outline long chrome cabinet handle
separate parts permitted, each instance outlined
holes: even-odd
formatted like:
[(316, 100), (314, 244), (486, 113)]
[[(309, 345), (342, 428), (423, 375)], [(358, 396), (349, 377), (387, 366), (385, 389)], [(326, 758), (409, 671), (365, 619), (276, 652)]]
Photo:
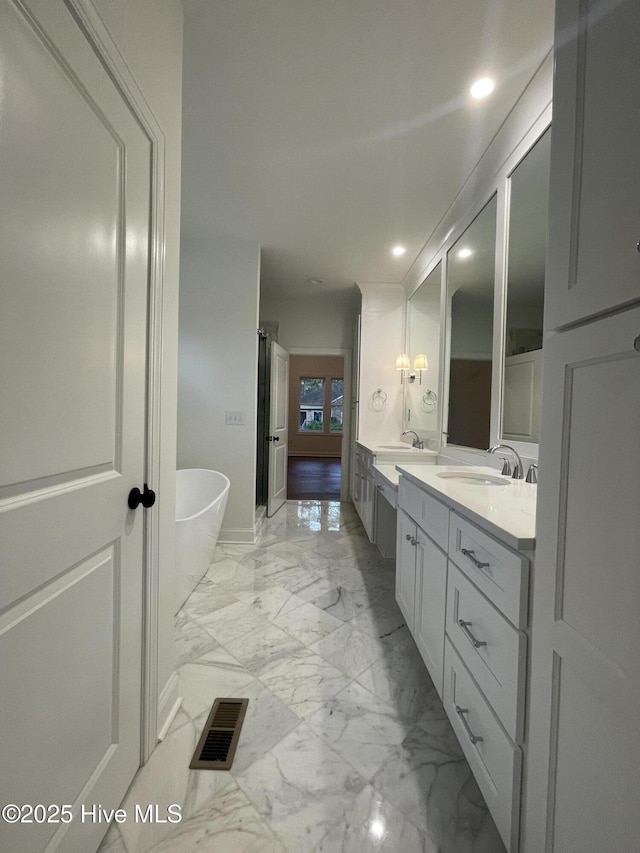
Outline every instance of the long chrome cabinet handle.
[(462, 548), (461, 553), (469, 558), (478, 568), (482, 568), (489, 567), (490, 563), (486, 562), (482, 562), (477, 559), (474, 551)]
[(458, 624), (467, 637), (474, 646), (475, 648), (479, 648), (488, 644), (484, 641), (481, 641), (475, 638), (469, 628), (472, 623), (468, 621), (465, 621), (459, 618)]
[(470, 728), (466, 719), (464, 715), (469, 713), (469, 709), (463, 708), (457, 705), (455, 706), (456, 712), (459, 716), (465, 730), (472, 744), (474, 745), (483, 741), (483, 737), (475, 735)]

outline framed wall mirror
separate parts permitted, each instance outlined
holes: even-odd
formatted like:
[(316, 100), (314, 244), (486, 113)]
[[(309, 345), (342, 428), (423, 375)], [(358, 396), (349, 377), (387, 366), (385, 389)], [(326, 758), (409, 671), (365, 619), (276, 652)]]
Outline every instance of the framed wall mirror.
[(523, 158), (510, 176), (507, 262), (501, 428), (501, 440), (539, 443), (541, 406), (543, 319), (547, 218), (549, 182), (550, 135), (549, 128)]
[(407, 313), (407, 347), (411, 368), (405, 386), (404, 413), (404, 428), (415, 430), (422, 440), (439, 440), (441, 428), (440, 374), (441, 358), (441, 316), (442, 262), (439, 262), (409, 299)]
[(490, 442), (495, 276), (497, 196), (494, 195), (447, 253), (447, 278), (448, 378), (447, 443), (486, 450)]

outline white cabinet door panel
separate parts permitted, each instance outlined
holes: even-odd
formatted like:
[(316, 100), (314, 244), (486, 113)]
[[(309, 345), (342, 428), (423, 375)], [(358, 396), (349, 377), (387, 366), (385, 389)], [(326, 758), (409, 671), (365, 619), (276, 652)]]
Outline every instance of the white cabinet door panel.
[(447, 583), (447, 557), (419, 528), (417, 532), (416, 593), (414, 639), (426, 665), (439, 696), (442, 697), (445, 622)]
[(416, 549), (417, 545), (416, 526), (400, 508), (397, 513), (397, 548), (396, 571), (396, 600), (401, 611), (404, 616), (408, 628), (413, 634), (414, 630), (415, 597), (416, 579)]
[(547, 285), (545, 289), (545, 328), (557, 328), (640, 299), (640, 255), (635, 247), (640, 238), (640, 149), (637, 142), (640, 136), (638, 37), (640, 30), (640, 4), (635, 0), (617, 0), (608, 4), (597, 0), (557, 0), (555, 71), (551, 164)]
[(640, 577), (639, 564), (640, 544), (640, 355), (633, 342), (640, 339), (640, 309), (635, 309), (553, 336), (545, 350), (545, 362), (550, 368), (545, 381), (541, 465), (538, 506), (538, 539), (533, 603), (529, 743), (530, 774), (527, 808), (527, 853), (596, 853), (635, 849), (640, 833), (640, 740), (637, 733), (640, 716)]

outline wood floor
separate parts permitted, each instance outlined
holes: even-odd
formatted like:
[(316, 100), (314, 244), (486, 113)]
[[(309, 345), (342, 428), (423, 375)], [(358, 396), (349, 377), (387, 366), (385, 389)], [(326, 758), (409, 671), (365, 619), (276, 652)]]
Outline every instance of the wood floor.
[(293, 500), (340, 500), (341, 459), (332, 457), (297, 457), (289, 456), (288, 460), (287, 497)]

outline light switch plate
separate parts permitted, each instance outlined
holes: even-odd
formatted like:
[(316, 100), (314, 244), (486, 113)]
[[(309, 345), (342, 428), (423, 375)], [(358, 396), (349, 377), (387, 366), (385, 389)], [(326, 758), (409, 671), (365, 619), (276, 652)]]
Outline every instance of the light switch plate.
[(225, 425), (245, 425), (245, 411), (225, 411)]

